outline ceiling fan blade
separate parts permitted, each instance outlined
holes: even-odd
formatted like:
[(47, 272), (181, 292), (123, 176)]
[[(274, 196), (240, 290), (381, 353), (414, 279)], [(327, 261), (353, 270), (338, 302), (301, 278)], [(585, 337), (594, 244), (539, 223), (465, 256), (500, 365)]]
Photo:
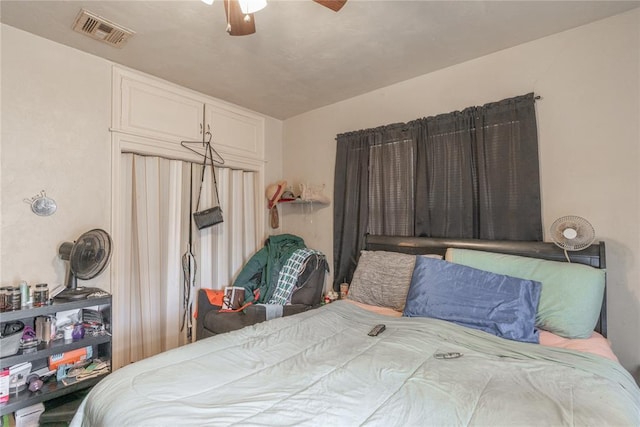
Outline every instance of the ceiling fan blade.
[(252, 34), (256, 32), (254, 16), (253, 14), (246, 15), (242, 13), (238, 0), (224, 0), (225, 14), (226, 12), (228, 26), (227, 27), (227, 32), (233, 36), (240, 36)]
[(314, 1), (336, 12), (337, 12), (344, 6), (347, 1), (348, 0), (312, 0)]

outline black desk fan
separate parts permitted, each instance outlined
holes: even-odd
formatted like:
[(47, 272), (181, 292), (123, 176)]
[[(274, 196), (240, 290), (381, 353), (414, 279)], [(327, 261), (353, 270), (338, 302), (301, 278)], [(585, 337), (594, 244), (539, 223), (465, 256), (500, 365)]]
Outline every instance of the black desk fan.
[(68, 261), (68, 265), (65, 282), (67, 288), (53, 298), (57, 300), (72, 300), (85, 299), (91, 294), (106, 294), (106, 292), (98, 288), (82, 287), (77, 287), (77, 279), (86, 280), (92, 279), (102, 273), (109, 263), (112, 249), (112, 241), (108, 233), (101, 229), (93, 229), (83, 234), (74, 242), (65, 242), (61, 244), (58, 251), (61, 259)]

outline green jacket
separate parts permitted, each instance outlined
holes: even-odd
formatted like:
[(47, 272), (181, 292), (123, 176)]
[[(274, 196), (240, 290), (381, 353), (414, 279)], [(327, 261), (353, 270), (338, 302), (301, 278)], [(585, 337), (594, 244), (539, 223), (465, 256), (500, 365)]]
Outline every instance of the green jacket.
[[(289, 234), (273, 235), (267, 239), (263, 248), (252, 256), (240, 272), (233, 285), (234, 286), (245, 288), (245, 304), (252, 301), (259, 303), (263, 303), (268, 302), (276, 287), (280, 270), (295, 250), (306, 247), (304, 241), (300, 237)], [(258, 300), (254, 301), (254, 290), (260, 289)]]

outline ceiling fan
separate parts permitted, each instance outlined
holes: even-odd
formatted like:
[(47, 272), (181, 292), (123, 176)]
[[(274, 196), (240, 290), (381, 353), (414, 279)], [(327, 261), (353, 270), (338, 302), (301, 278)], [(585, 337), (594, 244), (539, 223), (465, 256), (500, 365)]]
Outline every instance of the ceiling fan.
[[(227, 19), (227, 32), (233, 36), (239, 36), (252, 34), (256, 32), (255, 25), (254, 13), (264, 8), (267, 4), (267, 0), (223, 0)], [(313, 0), (313, 1), (334, 11), (337, 12), (344, 6), (347, 0)], [(201, 0), (205, 3), (211, 5), (214, 0)]]

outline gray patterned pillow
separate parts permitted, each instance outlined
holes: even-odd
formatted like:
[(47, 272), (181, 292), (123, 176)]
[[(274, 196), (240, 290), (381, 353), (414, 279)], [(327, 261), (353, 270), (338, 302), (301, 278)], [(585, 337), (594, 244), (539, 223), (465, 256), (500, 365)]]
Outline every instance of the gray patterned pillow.
[(362, 250), (361, 254), (349, 288), (348, 299), (367, 304), (384, 307), (388, 307), (398, 311), (403, 311), (415, 264), (416, 256), (412, 255), (393, 252), (379, 251), (370, 251)]

